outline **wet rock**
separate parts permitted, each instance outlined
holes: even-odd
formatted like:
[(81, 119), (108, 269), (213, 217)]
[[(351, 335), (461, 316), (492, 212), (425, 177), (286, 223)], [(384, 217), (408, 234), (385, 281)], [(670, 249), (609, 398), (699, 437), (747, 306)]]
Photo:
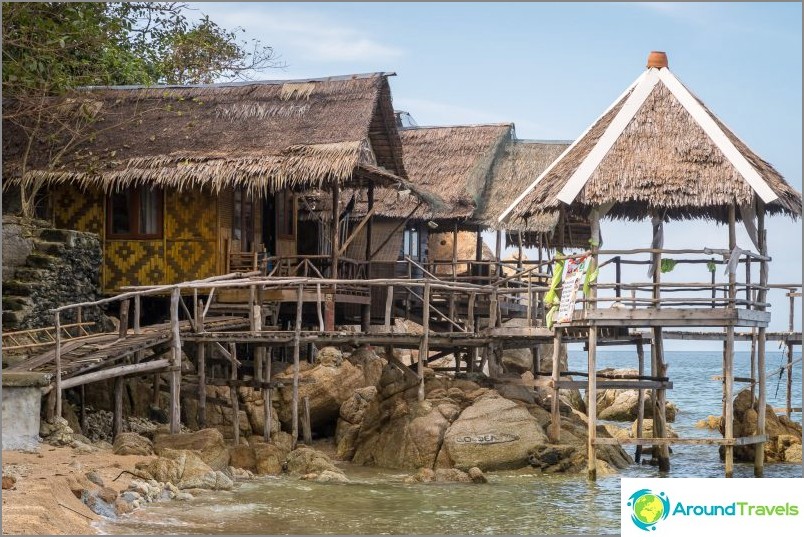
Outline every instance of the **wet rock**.
[(528, 464), (528, 451), (531, 446), (547, 442), (547, 438), (539, 424), (526, 408), (517, 404), (494, 393), (490, 393), (474, 401), (472, 405), (465, 409), (445, 433), (443, 445), (454, 467), (465, 469), (477, 467), (483, 470), (499, 470), (520, 468)]
[[(773, 410), (771, 406), (766, 405), (766, 432), (769, 440), (764, 444), (765, 462), (800, 462), (802, 429), (800, 425), (783, 415), (779, 416)], [(734, 400), (734, 437), (749, 436), (757, 434), (757, 414), (758, 400), (752, 397), (749, 389), (741, 391)], [(735, 460), (750, 462), (754, 460), (755, 445), (734, 446)], [(725, 451), (721, 445), (720, 452), (722, 459)], [(723, 434), (723, 426), (721, 426), (720, 434)], [(793, 459), (788, 459), (788, 453)]]
[(178, 450), (193, 450), (197, 452), (201, 459), (214, 470), (223, 470), (229, 466), (229, 451), (225, 443), (223, 436), (219, 430), (210, 428), (190, 433), (171, 435), (157, 435), (154, 444), (154, 452), (160, 456), (165, 449)]
[(469, 483), (473, 481), (467, 472), (465, 472), (456, 468), (439, 468), (435, 470), (435, 481), (438, 482), (465, 483)]
[[(608, 389), (597, 392), (597, 411), (599, 419), (615, 421), (632, 421), (638, 418), (638, 390)], [(609, 369), (604, 369), (599, 373), (614, 377), (637, 376), (639, 371), (631, 369)], [(644, 417), (653, 419), (653, 390), (645, 390)], [(677, 408), (672, 402), (666, 401), (666, 418), (667, 422), (673, 422), (677, 413)]]
[(416, 473), (410, 476), (405, 479), (405, 483), (428, 483), (434, 481), (436, 477), (435, 471), (430, 468), (420, 468)]
[(710, 415), (705, 418), (696, 422), (695, 427), (698, 428), (704, 428), (714, 430), (719, 430), (721, 423), (721, 417)]
[(185, 492), (180, 492), (178, 493), (177, 493), (174, 499), (180, 501), (188, 501), (193, 499), (194, 498), (192, 494)]
[(476, 467), (472, 467), (467, 472), (470, 478), (474, 483), (482, 484), (489, 483), (486, 477), (480, 469)]
[(138, 463), (135, 467), (143, 477), (159, 482), (166, 482), (175, 484), (179, 489), (187, 489), (192, 488), (218, 490), (230, 490), (233, 485), (232, 480), (222, 472), (214, 470), (203, 461), (196, 451), (162, 448), (159, 457), (151, 461)]
[(341, 472), (336, 472), (329, 470), (325, 470), (318, 474), (315, 480), (319, 482), (329, 482), (348, 483), (351, 481)]
[(257, 461), (254, 448), (246, 445), (240, 445), (229, 449), (230, 458), (229, 463), (231, 467), (253, 471), (257, 471)]
[[(587, 416), (574, 410), (571, 414), (561, 417), (561, 424), (559, 445), (567, 445), (575, 447), (575, 451), (571, 458), (571, 465), (562, 465), (564, 469), (556, 471), (577, 472), (585, 470), (587, 465), (586, 454), (588, 423)], [(634, 463), (632, 457), (618, 445), (598, 445), (596, 449), (596, 457), (602, 470), (609, 473), (613, 473), (615, 469), (623, 469)], [(604, 425), (597, 425), (597, 437), (612, 438)]]
[(296, 475), (303, 475), (311, 473), (319, 474), (324, 471), (331, 471), (337, 473), (342, 473), (332, 462), (326, 454), (308, 447), (300, 447), (286, 455), (285, 463), (289, 474)]
[(554, 444), (542, 444), (530, 450), (528, 460), (531, 466), (550, 473), (567, 471), (573, 467), (576, 463), (576, 455), (577, 449), (575, 446)]
[(150, 455), (154, 453), (153, 445), (151, 441), (141, 435), (133, 433), (120, 433), (115, 439), (112, 449), (114, 454), (119, 455)]
[(276, 445), (263, 443), (256, 443), (252, 446), (255, 458), (255, 472), (260, 475), (278, 475), (282, 473), (283, 463), (288, 453), (289, 452)]
[(114, 504), (114, 503), (118, 496), (118, 492), (114, 489), (110, 487), (103, 487), (97, 493), (98, 497), (108, 504)]
[[(642, 438), (653, 437), (653, 419), (643, 419), (643, 427)], [(665, 437), (670, 438), (677, 438), (679, 437), (674, 428), (667, 423), (666, 428)], [(635, 421), (632, 425), (630, 429), (630, 434), (631, 438), (637, 438), (637, 422)]]
[(342, 404), (340, 411), (335, 433), (336, 449), (336, 457), (345, 460), (351, 460), (356, 450), (356, 442), (362, 423), (365, 411), (371, 401), (375, 399), (377, 394), (377, 390), (375, 386), (370, 386), (355, 390), (353, 395)]

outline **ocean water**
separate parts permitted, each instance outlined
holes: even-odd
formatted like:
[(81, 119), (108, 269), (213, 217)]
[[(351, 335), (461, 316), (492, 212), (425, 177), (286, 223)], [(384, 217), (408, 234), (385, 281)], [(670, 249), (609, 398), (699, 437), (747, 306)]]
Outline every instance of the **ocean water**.
[[(489, 474), (489, 485), (441, 484), (404, 484), (405, 472), (361, 467), (348, 464), (338, 464), (353, 482), (346, 484), (305, 482), (290, 478), (262, 478), (244, 483), (232, 492), (210, 492), (187, 502), (168, 502), (151, 504), (130, 515), (100, 524), (100, 531), (112, 534), (515, 534), (619, 534), (620, 477), (659, 477), (656, 467), (636, 464), (614, 476), (604, 477), (592, 484), (582, 475), (540, 475), (529, 470)], [(668, 373), (675, 386), (667, 395), (680, 409), (672, 427), (682, 436), (718, 436), (718, 432), (695, 428), (695, 423), (709, 415), (719, 415), (722, 404), (720, 382), (711, 378), (721, 373), (721, 352), (667, 352)], [(723, 468), (716, 446), (675, 446), (671, 458), (671, 477), (723, 477)], [(636, 355), (632, 352), (603, 351), (599, 356), (600, 367), (636, 367)], [(768, 402), (774, 407), (784, 407), (785, 379), (768, 375)], [(766, 464), (766, 477), (802, 477), (801, 464)], [(782, 351), (769, 344), (766, 361), (768, 372), (784, 363)], [(735, 359), (735, 376), (749, 375), (749, 353), (737, 352)], [(794, 366), (793, 407), (801, 406), (801, 364)], [(570, 369), (584, 370), (586, 357), (583, 352), (570, 351)], [(735, 463), (735, 477), (753, 477), (752, 464)], [(792, 418), (798, 422), (802, 417), (797, 412)]]

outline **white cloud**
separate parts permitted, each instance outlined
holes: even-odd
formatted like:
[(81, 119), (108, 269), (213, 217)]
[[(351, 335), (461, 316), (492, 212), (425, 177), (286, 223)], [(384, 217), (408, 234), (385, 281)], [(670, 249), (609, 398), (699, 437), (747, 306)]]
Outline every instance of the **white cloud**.
[(403, 49), (381, 42), (365, 29), (356, 27), (319, 13), (315, 13), (306, 9), (284, 8), (269, 4), (235, 4), (226, 6), (210, 4), (195, 6), (226, 28), (239, 26), (245, 29), (250, 37), (256, 38), (273, 47), (289, 63), (312, 62), (385, 61), (403, 56)]

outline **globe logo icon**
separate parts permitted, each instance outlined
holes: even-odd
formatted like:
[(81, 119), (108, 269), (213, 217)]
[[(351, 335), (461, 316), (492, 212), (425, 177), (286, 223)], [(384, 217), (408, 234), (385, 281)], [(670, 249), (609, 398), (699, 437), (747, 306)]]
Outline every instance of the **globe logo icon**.
[(630, 496), (627, 504), (631, 509), (631, 520), (637, 527), (645, 531), (656, 530), (656, 524), (668, 516), (670, 509), (670, 504), (667, 495), (663, 492), (655, 493), (648, 489), (641, 489)]

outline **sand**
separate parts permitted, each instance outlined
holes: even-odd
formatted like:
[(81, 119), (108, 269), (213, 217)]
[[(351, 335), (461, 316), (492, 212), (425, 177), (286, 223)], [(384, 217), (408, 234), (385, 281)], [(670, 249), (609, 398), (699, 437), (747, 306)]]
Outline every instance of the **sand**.
[(113, 488), (119, 492), (126, 489), (133, 478), (130, 474), (120, 475), (123, 470), (132, 470), (137, 462), (153, 458), (153, 456), (115, 455), (110, 451), (100, 451), (92, 453), (79, 453), (71, 447), (53, 447), (42, 443), (38, 454), (9, 451), (2, 451), (3, 474), (18, 477), (13, 489), (2, 491), (2, 534), (79, 535), (90, 535), (99, 533), (92, 524), (102, 518), (95, 514), (71, 492), (71, 485), (75, 488), (77, 483), (88, 484), (84, 474), (94, 469), (101, 477), (105, 486)]

